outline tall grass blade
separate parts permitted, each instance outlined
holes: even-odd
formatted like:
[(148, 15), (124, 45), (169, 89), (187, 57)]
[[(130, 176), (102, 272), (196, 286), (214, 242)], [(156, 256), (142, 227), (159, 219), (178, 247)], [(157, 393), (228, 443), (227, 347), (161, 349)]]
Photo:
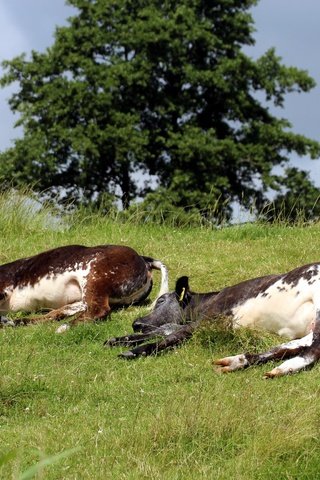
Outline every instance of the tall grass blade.
[(68, 457), (76, 452), (80, 450), (79, 446), (78, 448), (69, 449), (56, 455), (50, 456), (44, 458), (34, 465), (30, 467), (18, 477), (18, 480), (29, 480), (33, 478), (37, 473), (45, 467), (57, 462), (64, 458)]

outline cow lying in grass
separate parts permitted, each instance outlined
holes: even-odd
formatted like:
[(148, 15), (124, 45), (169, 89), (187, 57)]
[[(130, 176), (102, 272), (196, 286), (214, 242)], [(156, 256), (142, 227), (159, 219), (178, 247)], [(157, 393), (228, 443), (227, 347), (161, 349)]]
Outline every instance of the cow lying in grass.
[[(167, 270), (162, 262), (149, 257), (141, 256), (128, 246), (106, 245), (91, 247), (76, 245), (69, 245), (46, 251), (34, 256), (17, 260), (0, 266), (0, 312), (31, 312), (49, 309), (49, 313), (40, 316), (20, 318), (13, 322), (2, 317), (2, 324), (46, 322), (52, 320), (59, 320), (72, 316), (71, 325), (81, 322), (85, 322), (102, 319), (108, 315), (112, 305), (127, 305), (142, 301), (147, 298), (152, 288), (152, 269), (157, 269), (161, 271), (161, 280), (160, 295), (168, 291), (168, 279)], [(58, 334), (67, 329), (68, 325), (63, 325), (57, 330)]]
[[(288, 273), (280, 275), (272, 275), (251, 279), (230, 287), (225, 288), (219, 292), (194, 293), (189, 290), (188, 277), (178, 278), (175, 291), (161, 296), (150, 314), (136, 320), (133, 324), (133, 330), (143, 332), (107, 340), (106, 345), (114, 345), (133, 346), (134, 348), (121, 354), (125, 358), (133, 358), (154, 353), (176, 345), (192, 335), (195, 330), (203, 320), (214, 321), (222, 316), (229, 316), (233, 327), (243, 326), (248, 327), (261, 328), (292, 340), (262, 354), (242, 354), (217, 360), (215, 363), (222, 372), (229, 372), (247, 367), (254, 364), (260, 364), (276, 359), (288, 359), (278, 367), (267, 373), (265, 377), (273, 377), (296, 372), (316, 362), (320, 356), (320, 262), (297, 268)], [(157, 341), (150, 343), (145, 342), (157, 337)]]

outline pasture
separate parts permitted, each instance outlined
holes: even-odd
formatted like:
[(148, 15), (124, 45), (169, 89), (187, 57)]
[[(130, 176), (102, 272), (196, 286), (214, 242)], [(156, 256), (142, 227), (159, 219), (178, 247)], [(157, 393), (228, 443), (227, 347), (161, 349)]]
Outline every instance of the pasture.
[[(0, 408), (0, 478), (9, 479), (38, 478), (47, 480), (106, 479), (143, 479), (164, 480), (213, 479), (217, 480), (308, 479), (318, 478), (320, 413), (319, 394), (320, 365), (298, 374), (273, 380), (263, 380), (263, 374), (273, 364), (254, 367), (227, 375), (215, 374), (212, 359), (248, 350), (258, 351), (279, 343), (279, 339), (263, 333), (240, 330), (235, 333), (227, 331), (221, 326), (204, 326), (193, 339), (177, 349), (155, 357), (127, 361), (117, 358), (120, 348), (104, 348), (103, 343), (107, 338), (131, 332), (131, 322), (148, 308), (136, 306), (112, 312), (107, 322), (80, 325), (61, 335), (54, 334), (57, 326), (53, 323), (0, 330), (1, 369)], [(62, 223), (63, 228), (52, 228), (46, 212), (30, 213), (22, 203), (7, 211), (0, 198), (0, 264), (56, 246), (76, 243), (90, 245), (109, 243), (129, 245), (142, 254), (160, 259), (168, 266), (170, 287), (174, 287), (177, 275), (189, 275), (191, 288), (197, 291), (215, 290), (251, 277), (287, 271), (297, 266), (320, 259), (320, 224), (294, 226), (253, 224), (221, 228), (186, 227), (140, 224), (131, 219), (126, 222), (96, 214), (80, 213)], [(153, 300), (159, 288), (159, 272), (154, 272)]]

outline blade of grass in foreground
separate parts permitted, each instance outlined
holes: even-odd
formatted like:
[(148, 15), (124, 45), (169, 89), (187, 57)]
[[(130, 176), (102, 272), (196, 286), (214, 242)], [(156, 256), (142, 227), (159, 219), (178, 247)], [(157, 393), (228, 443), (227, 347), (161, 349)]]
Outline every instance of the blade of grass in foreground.
[(46, 466), (50, 465), (59, 461), (62, 459), (67, 457), (73, 454), (79, 450), (81, 448), (72, 448), (74, 449), (69, 449), (59, 454), (47, 457), (44, 458), (34, 465), (30, 467), (18, 477), (18, 480), (28, 480), (34, 477), (40, 470)]

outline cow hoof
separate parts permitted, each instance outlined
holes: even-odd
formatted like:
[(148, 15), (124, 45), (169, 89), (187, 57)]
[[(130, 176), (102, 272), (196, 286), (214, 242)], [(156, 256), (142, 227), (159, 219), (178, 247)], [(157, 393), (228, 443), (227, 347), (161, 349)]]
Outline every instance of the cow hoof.
[(66, 324), (62, 324), (56, 331), (55, 333), (60, 334), (65, 332), (70, 329), (70, 325)]
[(103, 345), (106, 347), (113, 346), (115, 346), (117, 343), (117, 341), (115, 337), (111, 338), (105, 341)]
[(265, 379), (269, 379), (282, 376), (284, 375), (284, 372), (279, 368), (274, 368), (274, 369), (270, 371), (265, 373), (264, 376)]
[(14, 327), (16, 326), (14, 322), (8, 318), (3, 316), (1, 316), (0, 319), (0, 327)]
[(128, 359), (132, 359), (136, 357), (136, 353), (135, 355), (132, 351), (126, 351), (118, 355), (121, 358)]
[(218, 366), (217, 367), (217, 371), (224, 373), (226, 373), (237, 370), (245, 368), (250, 365), (246, 358), (244, 354), (239, 354), (241, 355), (237, 355), (216, 360), (213, 363)]

